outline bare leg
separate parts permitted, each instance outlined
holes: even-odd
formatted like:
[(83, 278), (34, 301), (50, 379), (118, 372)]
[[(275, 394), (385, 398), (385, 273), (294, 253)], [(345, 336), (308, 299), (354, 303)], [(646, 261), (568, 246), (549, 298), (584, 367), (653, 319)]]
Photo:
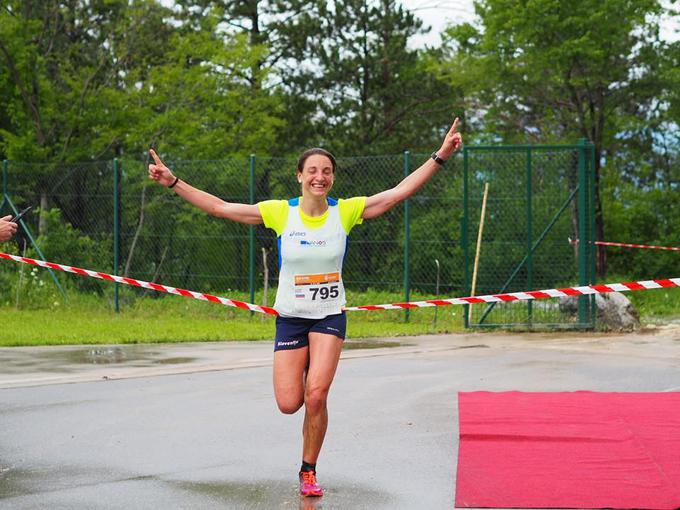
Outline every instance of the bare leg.
[(274, 352), (273, 376), (273, 380), (276, 402), (281, 412), (287, 414), (292, 414), (301, 408), (304, 402), (304, 383), (305, 371), (309, 363), (309, 347), (289, 350), (282, 350)]
[(335, 336), (316, 332), (309, 332), (309, 365), (304, 392), (305, 415), (303, 427), (303, 460), (308, 463), (315, 464), (323, 443), (328, 423), (327, 398), (337, 367), (342, 347), (342, 339)]

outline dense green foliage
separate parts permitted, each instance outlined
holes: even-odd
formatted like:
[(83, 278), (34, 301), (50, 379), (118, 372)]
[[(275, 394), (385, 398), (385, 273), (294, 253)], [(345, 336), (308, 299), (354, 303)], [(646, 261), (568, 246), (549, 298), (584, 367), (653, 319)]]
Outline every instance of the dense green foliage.
[[(677, 198), (680, 182), (678, 91), (679, 41), (670, 43), (659, 38), (660, 20), (671, 15), (658, 0), (585, 0), (569, 3), (556, 0), (519, 1), (515, 0), (481, 0), (475, 4), (480, 23), (475, 26), (466, 23), (449, 29), (442, 51), (448, 62), (449, 79), (464, 91), (469, 128), (493, 142), (528, 143), (552, 143), (585, 138), (594, 144), (597, 188), (597, 239), (678, 245), (677, 224), (680, 219)], [(610, 250), (614, 272), (650, 277), (649, 268), (635, 263), (639, 255)], [(634, 232), (621, 227), (632, 217), (632, 211), (642, 215)], [(600, 249), (598, 260), (600, 275), (606, 274), (606, 249)], [(674, 264), (660, 274), (677, 274), (680, 267), (676, 258)], [(648, 221), (653, 215), (658, 221)]]

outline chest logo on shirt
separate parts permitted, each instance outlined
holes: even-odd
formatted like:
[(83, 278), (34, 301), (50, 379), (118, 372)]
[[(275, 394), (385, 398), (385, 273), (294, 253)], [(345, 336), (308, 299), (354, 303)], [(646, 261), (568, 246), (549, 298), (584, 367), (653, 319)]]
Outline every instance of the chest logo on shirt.
[(326, 245), (326, 240), (307, 240), (302, 239), (300, 240), (300, 244), (301, 246), (312, 247), (322, 247)]

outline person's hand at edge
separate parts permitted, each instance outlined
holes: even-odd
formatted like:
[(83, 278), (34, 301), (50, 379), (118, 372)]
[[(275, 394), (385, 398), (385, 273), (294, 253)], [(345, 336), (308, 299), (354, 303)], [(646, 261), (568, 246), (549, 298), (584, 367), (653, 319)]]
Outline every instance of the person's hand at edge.
[(17, 230), (17, 224), (11, 221), (12, 217), (13, 216), (9, 215), (4, 217), (0, 218), (0, 242), (5, 242), (12, 238), (15, 234)]

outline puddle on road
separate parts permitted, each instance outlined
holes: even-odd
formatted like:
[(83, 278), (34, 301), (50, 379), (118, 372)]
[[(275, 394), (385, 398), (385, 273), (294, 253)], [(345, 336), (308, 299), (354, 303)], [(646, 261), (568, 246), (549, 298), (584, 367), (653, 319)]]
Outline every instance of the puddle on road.
[(155, 364), (161, 364), (165, 365), (176, 364), (183, 364), (190, 363), (198, 358), (192, 357), (176, 357), (172, 358), (167, 358), (155, 360), (152, 362)]
[(92, 346), (75, 349), (54, 347), (47, 350), (30, 353), (18, 350), (14, 351), (10, 350), (3, 351), (0, 361), (3, 373), (22, 373), (30, 369), (53, 373), (70, 372), (75, 366), (100, 365), (122, 365), (138, 367), (147, 367), (161, 365), (181, 365), (191, 363), (198, 359), (197, 357), (183, 356), (169, 356), (160, 349), (143, 345), (128, 345), (124, 346)]
[(307, 510), (327, 508), (353, 508), (369, 506), (383, 507), (390, 499), (388, 494), (362, 487), (355, 486), (349, 487), (334, 487), (327, 489), (323, 498), (304, 498), (299, 496), (297, 484), (292, 484), (278, 480), (259, 480), (255, 482), (241, 481), (210, 481), (192, 482), (188, 481), (170, 482), (182, 489), (193, 492), (200, 493), (224, 504), (229, 508), (293, 508), (303, 510)]
[(404, 346), (410, 346), (414, 344), (407, 344), (398, 342), (390, 341), (381, 341), (361, 340), (359, 341), (345, 341), (343, 344), (343, 350), (364, 349), (390, 348)]
[[(20, 350), (13, 353), (20, 356), (13, 362), (17, 365), (25, 365), (36, 362), (78, 364), (111, 364), (141, 361), (152, 361), (163, 354), (158, 350), (152, 350), (145, 346), (130, 345), (132, 346), (110, 346), (85, 347), (81, 349), (61, 349), (54, 347), (47, 350), (23, 354)], [(12, 351), (8, 351), (3, 354), (12, 354)]]
[[(99, 347), (95, 348), (91, 348), (66, 352), (66, 358), (68, 362), (79, 364), (111, 364), (120, 363), (128, 361), (133, 361), (123, 348), (117, 347)], [(59, 355), (59, 352), (53, 354)]]
[(7, 466), (0, 465), (0, 499), (8, 497), (23, 495), (28, 492), (23, 482), (30, 477), (31, 472), (24, 470), (14, 469)]
[[(21, 469), (0, 465), (0, 499), (5, 498), (39, 496), (44, 499), (46, 493), (80, 487), (95, 487), (100, 484), (107, 484), (127, 482), (138, 482), (143, 484), (132, 490), (156, 490), (163, 491), (162, 485), (151, 486), (144, 483), (166, 484), (199, 497), (208, 498), (214, 504), (235, 509), (272, 508), (308, 510), (328, 508), (354, 508), (374, 506), (384, 508), (392, 499), (389, 494), (354, 484), (350, 486), (336, 486), (327, 490), (323, 499), (299, 497), (297, 485), (289, 480), (259, 480), (247, 481), (203, 480), (199, 481), (171, 480), (157, 474), (131, 476), (100, 469), (78, 469), (62, 466), (58, 469), (42, 467), (30, 469)], [(201, 508), (205, 502), (191, 498), (192, 505), (187, 507)]]

